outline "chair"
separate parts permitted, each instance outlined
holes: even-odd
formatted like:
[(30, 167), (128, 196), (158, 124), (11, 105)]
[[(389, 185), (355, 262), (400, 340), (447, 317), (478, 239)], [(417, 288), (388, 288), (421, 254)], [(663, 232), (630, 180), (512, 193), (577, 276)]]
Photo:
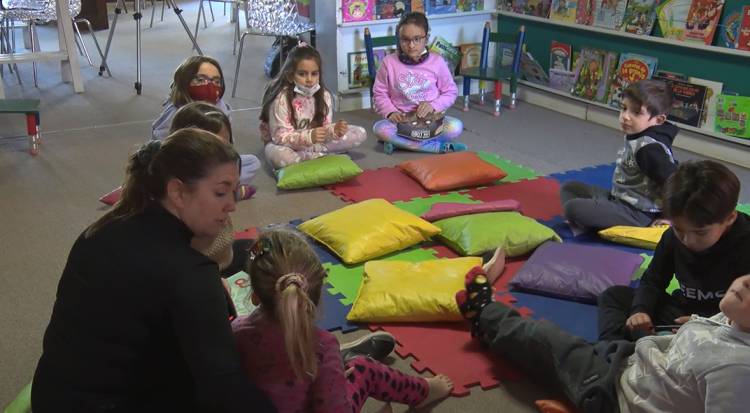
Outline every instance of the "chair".
[(30, 149), (30, 154), (36, 156), (39, 152), (39, 147), (41, 143), (41, 135), (39, 130), (40, 122), (39, 106), (40, 102), (38, 99), (0, 99), (0, 114), (24, 114), (26, 117), (27, 133), (29, 137)]
[[(508, 80), (510, 85), (510, 108), (515, 108), (516, 101), (517, 85), (520, 69), (521, 58), (525, 45), (525, 26), (520, 27), (515, 37), (511, 34), (503, 34), (496, 32), (491, 32), (489, 21), (484, 25), (481, 48), (480, 67), (461, 70), (460, 75), (464, 77), (463, 84), (464, 94), (463, 111), (469, 111), (469, 103), (471, 80), (494, 81), (494, 96), (495, 100), (494, 115), (499, 117), (502, 103), (502, 80)], [(514, 44), (513, 60), (511, 64), (503, 66), (499, 64), (502, 53), (501, 43), (507, 43)], [(491, 43), (496, 43), (495, 49), (498, 55), (496, 59), (498, 64), (490, 65), (489, 60), (489, 54)], [(484, 88), (480, 85), (480, 102), (484, 103)]]
[(377, 73), (377, 69), (375, 65), (374, 50), (376, 48), (393, 46), (397, 46), (398, 40), (395, 35), (391, 36), (372, 37), (369, 28), (364, 28), (364, 38), (366, 53), (368, 71), (370, 82), (369, 88), (370, 92), (371, 107), (373, 107), (372, 102), (373, 101), (372, 90), (375, 78)]
[[(313, 24), (299, 20), (296, 0), (254, 0), (246, 3), (246, 16), (248, 29), (244, 31), (240, 38), (239, 51), (236, 66), (234, 83), (231, 96), (235, 98), (245, 37), (248, 35), (280, 37), (293, 37), (298, 39), (304, 33), (312, 32), (316, 29)], [(283, 55), (280, 63), (283, 63)]]

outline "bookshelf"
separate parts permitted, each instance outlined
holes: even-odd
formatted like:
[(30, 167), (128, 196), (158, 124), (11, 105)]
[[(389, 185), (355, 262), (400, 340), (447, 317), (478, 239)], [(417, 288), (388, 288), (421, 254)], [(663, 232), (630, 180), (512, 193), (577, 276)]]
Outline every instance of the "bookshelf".
[[(369, 28), (373, 37), (393, 35), (398, 19), (388, 19), (357, 22), (343, 22), (341, 10), (341, 0), (315, 0), (313, 6), (313, 20), (316, 25), (316, 45), (325, 64), (323, 68), (323, 80), (327, 88), (334, 94), (335, 106), (338, 111), (345, 111), (369, 108), (370, 104), (369, 87), (349, 88), (348, 65), (349, 53), (364, 51), (364, 28)], [(480, 43), (484, 22), (496, 20), (496, 0), (484, 0), (484, 10), (428, 15), (431, 30), (430, 39), (439, 36), (456, 45), (470, 43)]]

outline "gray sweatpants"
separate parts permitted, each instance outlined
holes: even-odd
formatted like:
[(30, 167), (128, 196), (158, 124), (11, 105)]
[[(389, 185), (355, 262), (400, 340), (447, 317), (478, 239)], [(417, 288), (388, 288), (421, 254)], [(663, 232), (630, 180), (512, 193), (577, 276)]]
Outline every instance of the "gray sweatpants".
[(641, 211), (611, 196), (611, 192), (603, 188), (574, 181), (563, 183), (560, 190), (560, 197), (565, 217), (570, 222), (583, 228), (602, 229), (617, 225), (636, 226), (644, 227), (650, 225), (657, 215)]

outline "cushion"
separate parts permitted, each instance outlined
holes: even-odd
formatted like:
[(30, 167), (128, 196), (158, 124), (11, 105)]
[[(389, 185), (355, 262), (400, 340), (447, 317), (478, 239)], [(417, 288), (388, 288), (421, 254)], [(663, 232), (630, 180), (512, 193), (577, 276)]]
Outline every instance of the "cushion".
[(362, 173), (362, 169), (346, 155), (339, 154), (337, 155), (330, 155), (302, 162), (285, 167), (276, 172), (278, 182), (277, 187), (281, 189), (299, 189), (332, 184), (342, 182), (352, 178)]
[(483, 160), (475, 152), (455, 152), (441, 155), (435, 155), (405, 162), (397, 166), (416, 180), (426, 189), (432, 191), (443, 191), (458, 188), (490, 184), (506, 176), (505, 172), (499, 168)]
[(598, 247), (576, 244), (562, 244), (549, 242), (540, 246), (520, 269), (509, 284), (512, 288), (572, 300), (595, 303), (597, 298), (605, 289), (617, 285), (629, 285), (633, 275), (643, 261), (643, 257), (614, 248)]
[(341, 258), (346, 264), (355, 264), (405, 248), (426, 240), (441, 231), (438, 227), (420, 218), (401, 210), (385, 200), (376, 198), (353, 204), (304, 222), (298, 228), (319, 242), (325, 245)]
[(535, 403), (536, 407), (539, 409), (540, 413), (572, 413), (576, 412), (575, 408), (571, 406), (570, 402), (563, 402), (555, 400), (536, 400)]
[(600, 237), (612, 242), (619, 243), (636, 247), (654, 250), (663, 234), (669, 228), (668, 224), (663, 226), (647, 227), (615, 226), (598, 231)]
[(120, 187), (116, 188), (115, 189), (99, 198), (99, 201), (107, 205), (113, 205), (117, 202), (118, 202), (121, 197), (122, 189), (121, 185)]
[(446, 202), (440, 202), (433, 204), (430, 210), (420, 216), (424, 219), (431, 222), (456, 216), (488, 212), (511, 211), (516, 211), (520, 209), (520, 204), (518, 201), (507, 199), (509, 200), (499, 200), (488, 202), (473, 204)]
[(540, 244), (548, 240), (561, 241), (558, 235), (551, 229), (539, 223), (535, 220), (524, 216), (517, 212), (491, 212), (453, 217), (433, 222), (441, 231), (439, 238), (459, 254), (464, 255), (479, 255), (503, 246), (507, 257), (523, 255), (533, 250)]
[(363, 279), (357, 297), (347, 318), (351, 321), (368, 322), (417, 322), (440, 321), (462, 321), (455, 299), (455, 293), (464, 288), (464, 280), (466, 273), (474, 267), (482, 264), (481, 257), (463, 257), (465, 258), (431, 260), (415, 263), (403, 261), (370, 261), (365, 264)]

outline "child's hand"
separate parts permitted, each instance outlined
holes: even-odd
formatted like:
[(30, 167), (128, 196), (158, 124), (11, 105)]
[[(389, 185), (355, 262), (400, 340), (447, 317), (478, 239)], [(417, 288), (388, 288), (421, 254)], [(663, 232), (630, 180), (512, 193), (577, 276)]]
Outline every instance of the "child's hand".
[(317, 127), (312, 130), (311, 136), (313, 143), (324, 143), (326, 140), (328, 136), (328, 130), (324, 127)]
[(348, 123), (344, 120), (340, 120), (335, 123), (334, 128), (334, 134), (338, 137), (340, 138), (344, 136), (348, 130)]
[(649, 315), (643, 312), (639, 312), (632, 315), (627, 319), (626, 323), (626, 327), (631, 331), (640, 330), (648, 333), (653, 334), (654, 328), (652, 321)]
[(395, 123), (401, 123), (405, 121), (406, 119), (406, 115), (400, 112), (393, 112), (395, 113), (391, 113), (388, 117), (389, 120)]
[(435, 111), (435, 110), (430, 103), (425, 101), (426, 102), (421, 102), (417, 108), (417, 117), (422, 118), (424, 118)]

